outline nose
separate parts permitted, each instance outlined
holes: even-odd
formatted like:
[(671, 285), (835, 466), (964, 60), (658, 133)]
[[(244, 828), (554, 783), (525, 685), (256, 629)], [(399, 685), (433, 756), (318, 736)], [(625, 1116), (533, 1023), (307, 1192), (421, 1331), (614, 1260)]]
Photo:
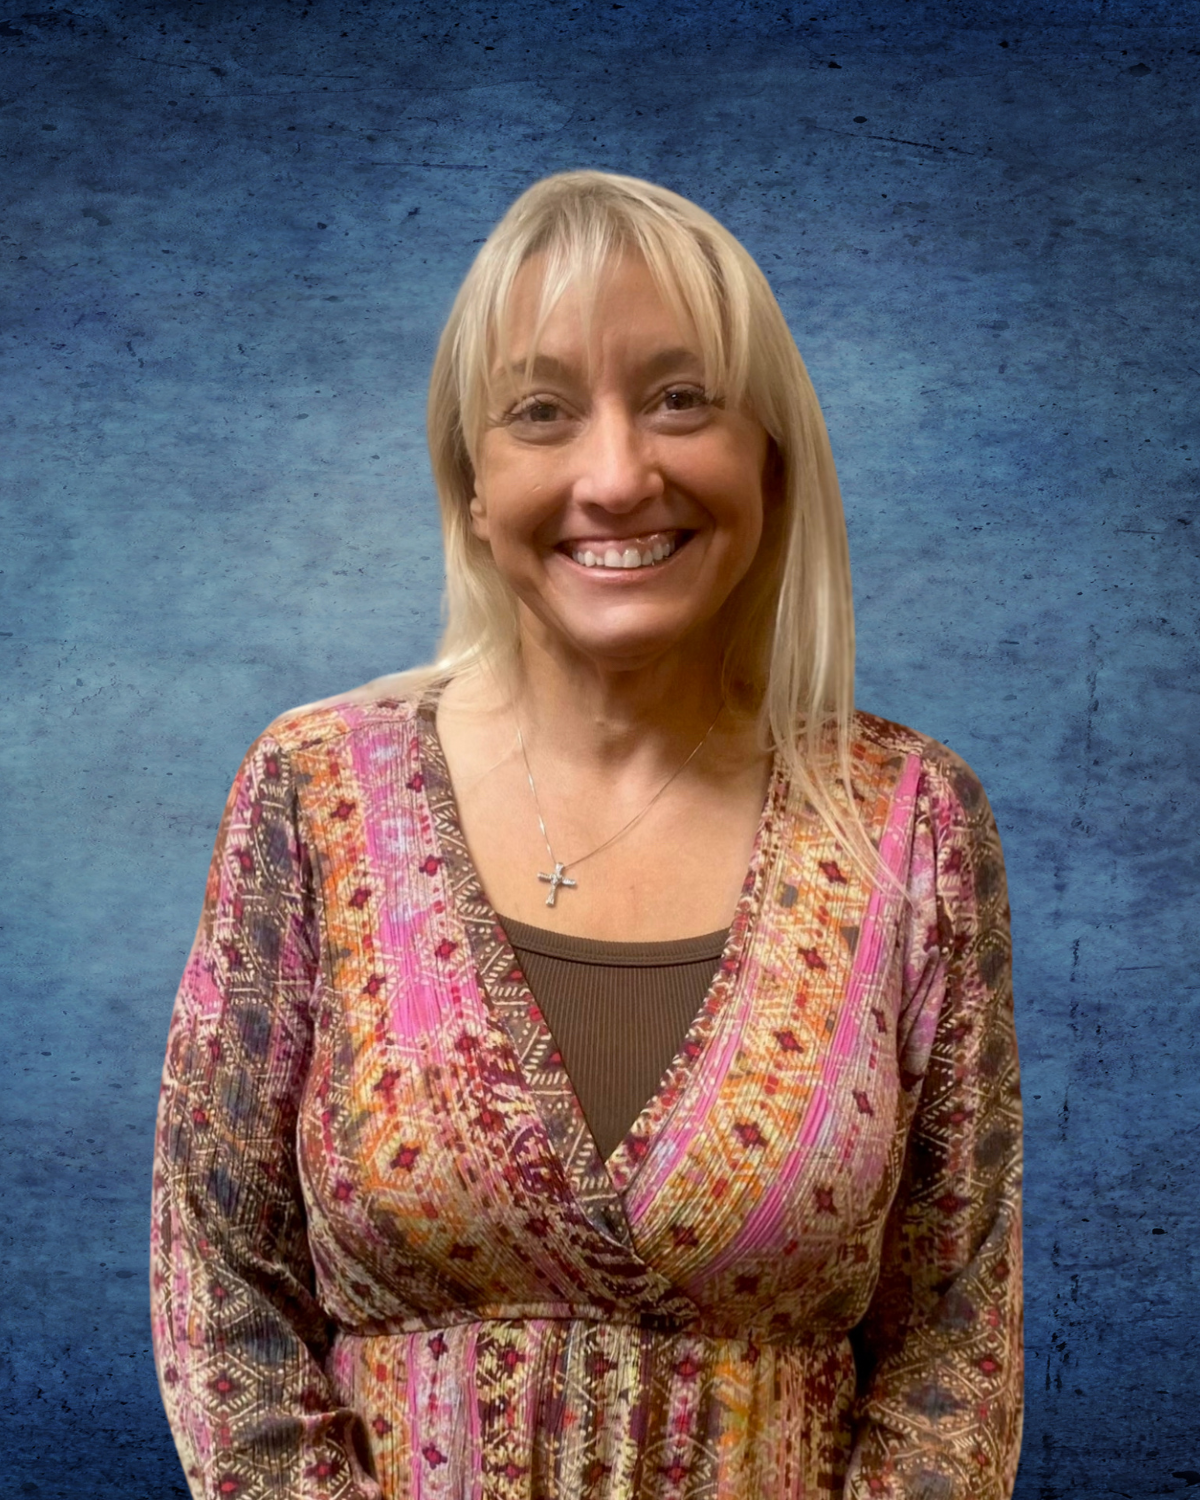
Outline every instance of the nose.
[(664, 491), (664, 481), (655, 457), (652, 436), (641, 429), (635, 417), (622, 401), (612, 400), (597, 404), (578, 443), (579, 468), (574, 488), (575, 499), (582, 504), (595, 506), (614, 513), (627, 513), (647, 500), (661, 496)]

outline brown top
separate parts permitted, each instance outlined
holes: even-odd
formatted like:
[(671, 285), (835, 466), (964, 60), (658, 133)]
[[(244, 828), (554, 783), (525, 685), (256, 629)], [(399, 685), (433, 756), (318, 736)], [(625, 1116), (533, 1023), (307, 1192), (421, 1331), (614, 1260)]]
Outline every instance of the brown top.
[(727, 938), (726, 930), (670, 942), (638, 943), (612, 942), (568, 936), (502, 917), (501, 921), (529, 986), (558, 1045), (565, 1067), (603, 1159), (607, 1159), (620, 1144), (675, 1057), (707, 993)]

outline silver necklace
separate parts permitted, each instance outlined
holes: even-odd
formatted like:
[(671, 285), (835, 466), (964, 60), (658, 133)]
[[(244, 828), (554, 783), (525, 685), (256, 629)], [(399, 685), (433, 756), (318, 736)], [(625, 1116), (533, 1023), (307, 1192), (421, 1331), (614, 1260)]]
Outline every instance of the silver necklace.
[(701, 739), (686, 758), (666, 780), (646, 805), (605, 841), (585, 854), (566, 861), (559, 861), (550, 843), (519, 721), (514, 708), (518, 743), (522, 756), (539, 826), (553, 869), (549, 873), (537, 871), (537, 880), (550, 886), (545, 905), (555, 907), (559, 888), (577, 888), (577, 881), (565, 875), (568, 869), (577, 867), (605, 850), (627, 833), (646, 816), (656, 803), (699, 753), (708, 740), (724, 709), (723, 704)]

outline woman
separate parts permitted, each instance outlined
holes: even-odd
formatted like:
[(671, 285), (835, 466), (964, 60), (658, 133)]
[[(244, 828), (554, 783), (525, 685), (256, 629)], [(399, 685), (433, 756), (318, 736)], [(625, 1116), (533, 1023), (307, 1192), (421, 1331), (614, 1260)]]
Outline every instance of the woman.
[(851, 590), (837, 482), (815, 395), (766, 281), (737, 241), (692, 203), (633, 179), (572, 172), (530, 188), (486, 242), (456, 301), (433, 368), (429, 431), (448, 554), (448, 628), (435, 665), (281, 717), (248, 753), (225, 809), (200, 928), (172, 1021), (161, 1108), (155, 1210), (154, 1334), (162, 1391), (196, 1497), (655, 1497), (1000, 1500), (1014, 1483), (1021, 1415), (1019, 1117), (1004, 879), (995, 827), (978, 781), (952, 753), (907, 729), (853, 711)]

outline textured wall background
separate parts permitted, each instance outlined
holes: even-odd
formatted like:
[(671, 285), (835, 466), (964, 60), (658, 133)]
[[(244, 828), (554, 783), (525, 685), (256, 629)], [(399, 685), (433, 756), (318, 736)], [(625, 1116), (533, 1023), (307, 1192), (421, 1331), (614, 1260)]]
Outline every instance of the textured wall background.
[(441, 562), (422, 434), (423, 389), (436, 333), (476, 244), (518, 189), (551, 170), (593, 164), (659, 179), (706, 204), (746, 241), (770, 275), (823, 397), (844, 482), (859, 596), (862, 704), (946, 740), (980, 772), (998, 813), (1010, 865), (1028, 1129), (1029, 1408), (1020, 1500), (1170, 1494), (1200, 1483), (1195, 1350), (1197, 1067), (1195, 975), (1196, 495), (1197, 8), (1194, 4), (752, 3), (468, 3), (456, 9), (389, 3), (130, 4), (84, 0), (0, 22), (3, 567), (3, 1210), (3, 1495), (161, 1498), (185, 1492), (157, 1395), (147, 1333), (145, 1240), (153, 1111), (170, 1002), (194, 926), (222, 798), (244, 747), (276, 712), (426, 656), (435, 635)]

